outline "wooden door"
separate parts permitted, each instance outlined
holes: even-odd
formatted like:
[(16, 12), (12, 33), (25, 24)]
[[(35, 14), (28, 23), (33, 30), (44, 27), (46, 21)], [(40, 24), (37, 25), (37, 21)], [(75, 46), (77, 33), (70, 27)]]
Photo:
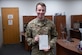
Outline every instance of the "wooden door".
[(1, 9), (2, 11), (2, 18), (3, 32), (3, 44), (12, 44), (19, 43), (20, 42), (19, 31), (19, 9), (17, 8), (3, 8)]

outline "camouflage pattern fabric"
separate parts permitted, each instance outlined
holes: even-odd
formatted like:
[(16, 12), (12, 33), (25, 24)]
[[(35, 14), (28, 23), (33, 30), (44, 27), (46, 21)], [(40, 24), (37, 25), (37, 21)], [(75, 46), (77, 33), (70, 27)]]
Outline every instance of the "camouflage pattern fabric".
[[(52, 21), (45, 18), (43, 21), (42, 19), (42, 21), (37, 18), (34, 19), (28, 23), (26, 30), (26, 34), (25, 32), (26, 36), (26, 39), (29, 46), (32, 46), (32, 54), (30, 55), (53, 55), (53, 51), (52, 50), (55, 45), (56, 41), (57, 34), (56, 30), (55, 25)], [(34, 38), (37, 34), (40, 35), (48, 35), (48, 37), (49, 41), (48, 41), (51, 48), (48, 52), (44, 52), (43, 50), (39, 50), (39, 47), (38, 42), (34, 42)]]

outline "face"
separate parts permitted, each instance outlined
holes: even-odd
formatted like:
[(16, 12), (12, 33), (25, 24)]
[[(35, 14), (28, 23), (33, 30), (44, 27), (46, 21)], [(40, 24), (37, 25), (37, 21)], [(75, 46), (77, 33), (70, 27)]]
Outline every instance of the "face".
[(44, 18), (44, 16), (46, 12), (46, 7), (39, 5), (38, 5), (36, 10), (37, 16), (40, 20), (43, 20)]

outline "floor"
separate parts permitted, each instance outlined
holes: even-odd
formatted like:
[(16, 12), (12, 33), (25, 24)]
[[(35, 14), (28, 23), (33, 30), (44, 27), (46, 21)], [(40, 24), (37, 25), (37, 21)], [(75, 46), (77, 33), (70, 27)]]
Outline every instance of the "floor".
[[(24, 49), (24, 45), (21, 43), (19, 44), (15, 44), (3, 45), (1, 49), (0, 47), (0, 55), (31, 55), (31, 52)], [(56, 55), (56, 50), (54, 48), (53, 52), (54, 50), (54, 55)]]
[(21, 44), (15, 44), (3, 45), (1, 49), (0, 47), (0, 55), (31, 55), (30, 52), (31, 51), (27, 51), (23, 48), (25, 47), (20, 43)]

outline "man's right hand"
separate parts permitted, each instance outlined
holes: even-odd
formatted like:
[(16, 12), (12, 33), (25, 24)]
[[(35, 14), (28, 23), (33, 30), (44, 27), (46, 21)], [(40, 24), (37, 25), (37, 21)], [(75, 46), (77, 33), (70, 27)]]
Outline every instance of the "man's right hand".
[(37, 42), (39, 41), (39, 35), (37, 35), (34, 37), (34, 41)]

